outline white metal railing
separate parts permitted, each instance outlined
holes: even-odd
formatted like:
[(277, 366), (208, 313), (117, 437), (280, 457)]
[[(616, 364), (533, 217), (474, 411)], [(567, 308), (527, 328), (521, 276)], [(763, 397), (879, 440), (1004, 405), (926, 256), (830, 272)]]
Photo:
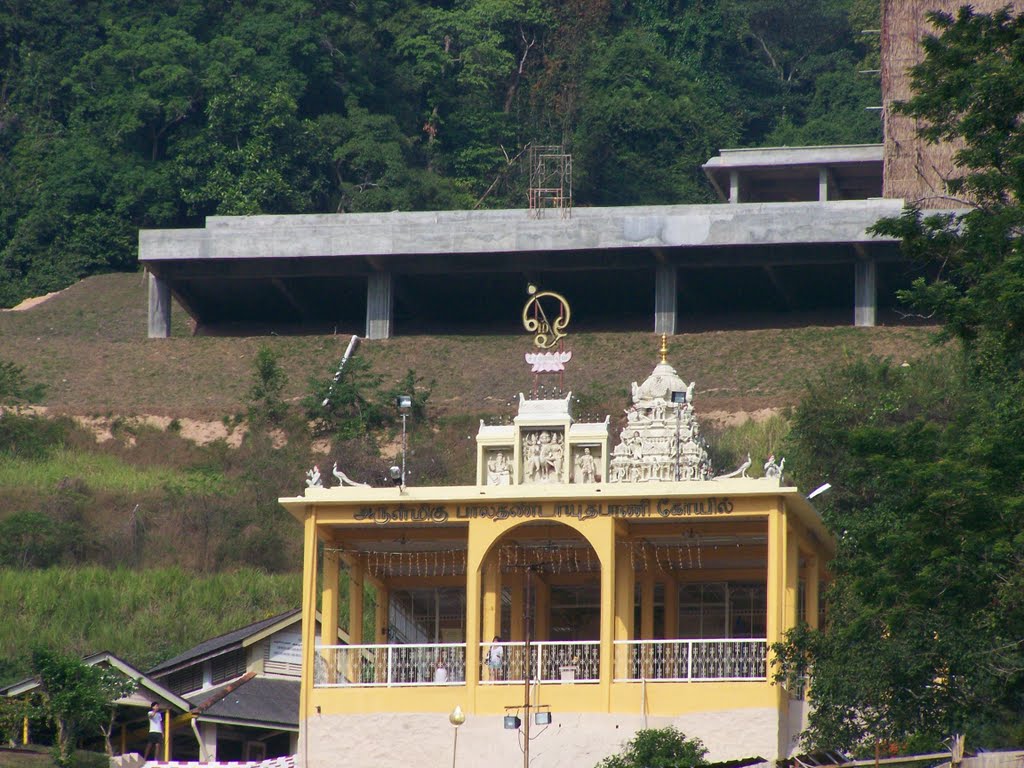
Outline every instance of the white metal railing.
[(767, 680), (767, 641), (763, 639), (725, 639), (693, 640), (631, 640), (614, 642), (614, 680), (619, 681), (658, 680), (685, 682), (698, 681)]
[[(565, 682), (595, 682), (599, 681), (600, 655), (600, 643), (596, 641), (542, 641), (532, 642), (530, 648), (530, 678), (540, 683)], [(503, 642), (482, 645), (480, 649), (480, 681), (485, 684), (504, 683), (521, 683), (525, 681), (527, 672), (526, 666), (525, 642)]]
[[(434, 643), (430, 644), (397, 644), (316, 646), (313, 687), (366, 686), (442, 686), (465, 685), (467, 651), (465, 643)], [(742, 681), (767, 679), (767, 641), (763, 639), (637, 640), (614, 641), (614, 681)], [(529, 674), (537, 683), (598, 682), (600, 673), (600, 641), (540, 641), (531, 643)], [(479, 680), (483, 684), (523, 683), (527, 674), (525, 643), (505, 642), (479, 645)]]
[(464, 643), (435, 643), (431, 644), (318, 645), (315, 650), (314, 687), (355, 686), (420, 686), (463, 685), (465, 681), (466, 647)]

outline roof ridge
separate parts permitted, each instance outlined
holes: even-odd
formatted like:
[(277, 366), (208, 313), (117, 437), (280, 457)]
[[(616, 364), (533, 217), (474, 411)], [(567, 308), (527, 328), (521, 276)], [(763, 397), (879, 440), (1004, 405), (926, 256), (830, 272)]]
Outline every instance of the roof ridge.
[(227, 696), (248, 681), (256, 677), (255, 671), (248, 671), (240, 678), (234, 682), (225, 686), (219, 691), (198, 705), (194, 707), (192, 711), (198, 714), (203, 712)]

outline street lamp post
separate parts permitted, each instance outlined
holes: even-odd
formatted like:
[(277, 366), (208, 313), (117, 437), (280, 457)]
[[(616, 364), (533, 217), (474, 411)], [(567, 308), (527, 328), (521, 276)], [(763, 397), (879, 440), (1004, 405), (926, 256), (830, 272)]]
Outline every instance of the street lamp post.
[(457, 751), (457, 739), (458, 729), (465, 721), (466, 717), (461, 707), (457, 705), (449, 715), (449, 721), (453, 727), (453, 745), (452, 768), (455, 768)]
[(406, 464), (407, 442), (407, 416), (412, 406), (412, 397), (409, 395), (399, 395), (396, 399), (396, 404), (400, 411), (402, 416), (402, 454), (401, 477), (401, 487), (404, 488), (406, 484)]

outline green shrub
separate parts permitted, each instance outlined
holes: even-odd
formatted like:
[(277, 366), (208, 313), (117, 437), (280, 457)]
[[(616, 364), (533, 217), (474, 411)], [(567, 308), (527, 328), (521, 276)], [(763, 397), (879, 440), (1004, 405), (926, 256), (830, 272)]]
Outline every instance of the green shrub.
[(0, 453), (15, 457), (34, 459), (44, 458), (65, 439), (68, 422), (62, 419), (55, 420), (12, 412), (0, 413)]
[(620, 754), (607, 757), (598, 763), (596, 768), (691, 768), (708, 764), (705, 758), (708, 751), (700, 739), (694, 738), (689, 739), (676, 728), (670, 726), (662, 729), (644, 729), (637, 731), (633, 738), (627, 742)]
[(38, 512), (27, 511), (14, 514), (0, 522), (0, 567), (9, 567), (21, 569), (47, 567), (58, 562), (62, 553), (62, 528), (50, 518)]

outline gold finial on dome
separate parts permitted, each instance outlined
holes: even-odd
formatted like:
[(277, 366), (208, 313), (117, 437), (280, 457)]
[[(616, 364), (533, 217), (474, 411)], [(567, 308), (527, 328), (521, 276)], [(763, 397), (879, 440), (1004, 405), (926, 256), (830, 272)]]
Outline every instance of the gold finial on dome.
[(660, 364), (667, 364), (667, 354), (668, 350), (667, 343), (667, 334), (662, 334), (661, 339), (660, 356), (661, 354)]

